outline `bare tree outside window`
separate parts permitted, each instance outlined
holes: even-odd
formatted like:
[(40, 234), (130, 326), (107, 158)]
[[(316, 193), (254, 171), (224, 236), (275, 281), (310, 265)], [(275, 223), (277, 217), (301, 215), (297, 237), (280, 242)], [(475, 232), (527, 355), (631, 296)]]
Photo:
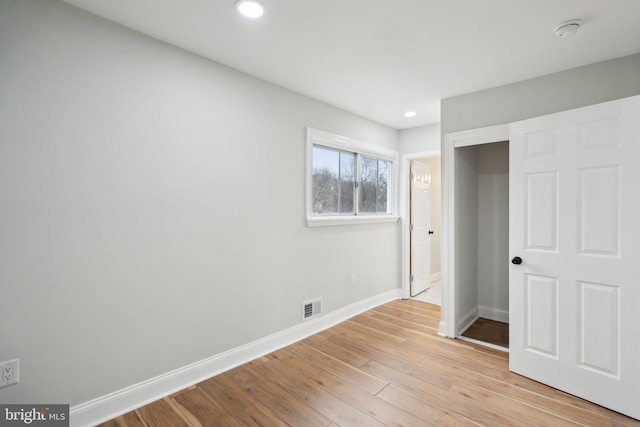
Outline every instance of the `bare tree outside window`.
[(395, 182), (397, 155), (395, 151), (315, 129), (307, 128), (306, 219), (309, 227), (355, 224), (367, 224), (393, 222), (399, 219), (395, 215)]
[(389, 214), (388, 187), (391, 162), (362, 154), (314, 144), (312, 148), (312, 194), (311, 207), (312, 215), (323, 216), (372, 214), (385, 215)]
[(313, 146), (312, 207), (314, 215), (329, 215), (354, 214), (355, 154), (322, 147)]
[(360, 156), (360, 174), (359, 203), (358, 208), (361, 213), (388, 213), (388, 201), (387, 192), (389, 172), (389, 162), (364, 156)]

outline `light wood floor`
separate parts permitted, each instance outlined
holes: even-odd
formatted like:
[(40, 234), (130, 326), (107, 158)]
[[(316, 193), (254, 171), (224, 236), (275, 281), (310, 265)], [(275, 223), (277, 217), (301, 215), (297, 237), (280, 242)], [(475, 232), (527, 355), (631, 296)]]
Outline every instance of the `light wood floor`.
[(619, 427), (640, 426), (640, 422), (508, 372), (508, 354), (461, 341), (442, 338), (436, 335), (440, 315), (438, 306), (409, 300), (391, 302), (364, 313), (321, 333), (105, 423), (104, 427), (177, 426), (432, 426), (602, 426)]

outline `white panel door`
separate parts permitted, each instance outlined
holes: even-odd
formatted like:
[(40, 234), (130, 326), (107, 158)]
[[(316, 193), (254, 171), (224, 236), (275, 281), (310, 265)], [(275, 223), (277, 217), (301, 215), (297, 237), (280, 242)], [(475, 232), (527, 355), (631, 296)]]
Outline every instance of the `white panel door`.
[(514, 123), (510, 128), (510, 253), (512, 260), (510, 271), (510, 370), (636, 418), (640, 418), (640, 96)]
[(426, 290), (430, 286), (431, 266), (431, 233), (429, 229), (431, 224), (431, 172), (430, 165), (413, 160), (411, 166), (411, 198), (410, 221), (411, 225), (410, 270), (411, 277), (410, 284), (410, 293), (412, 297)]

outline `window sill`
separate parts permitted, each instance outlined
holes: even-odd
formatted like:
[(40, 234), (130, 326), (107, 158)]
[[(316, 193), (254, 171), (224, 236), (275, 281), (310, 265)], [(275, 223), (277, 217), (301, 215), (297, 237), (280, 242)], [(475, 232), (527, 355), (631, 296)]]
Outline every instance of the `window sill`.
[(307, 223), (308, 227), (339, 226), (344, 225), (365, 224), (388, 223), (396, 222), (399, 220), (399, 216), (388, 215), (362, 215), (358, 216), (343, 216), (311, 217), (307, 217)]

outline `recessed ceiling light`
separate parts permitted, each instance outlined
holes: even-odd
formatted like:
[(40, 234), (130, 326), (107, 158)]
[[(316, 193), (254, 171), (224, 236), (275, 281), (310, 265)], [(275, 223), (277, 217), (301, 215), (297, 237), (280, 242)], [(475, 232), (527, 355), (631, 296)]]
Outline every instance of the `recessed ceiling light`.
[(414, 111), (407, 111), (403, 113), (404, 117), (412, 117), (416, 116), (417, 113)]
[(234, 4), (239, 13), (246, 17), (251, 18), (256, 18), (261, 17), (264, 13), (264, 7), (262, 3), (256, 0), (239, 0)]

